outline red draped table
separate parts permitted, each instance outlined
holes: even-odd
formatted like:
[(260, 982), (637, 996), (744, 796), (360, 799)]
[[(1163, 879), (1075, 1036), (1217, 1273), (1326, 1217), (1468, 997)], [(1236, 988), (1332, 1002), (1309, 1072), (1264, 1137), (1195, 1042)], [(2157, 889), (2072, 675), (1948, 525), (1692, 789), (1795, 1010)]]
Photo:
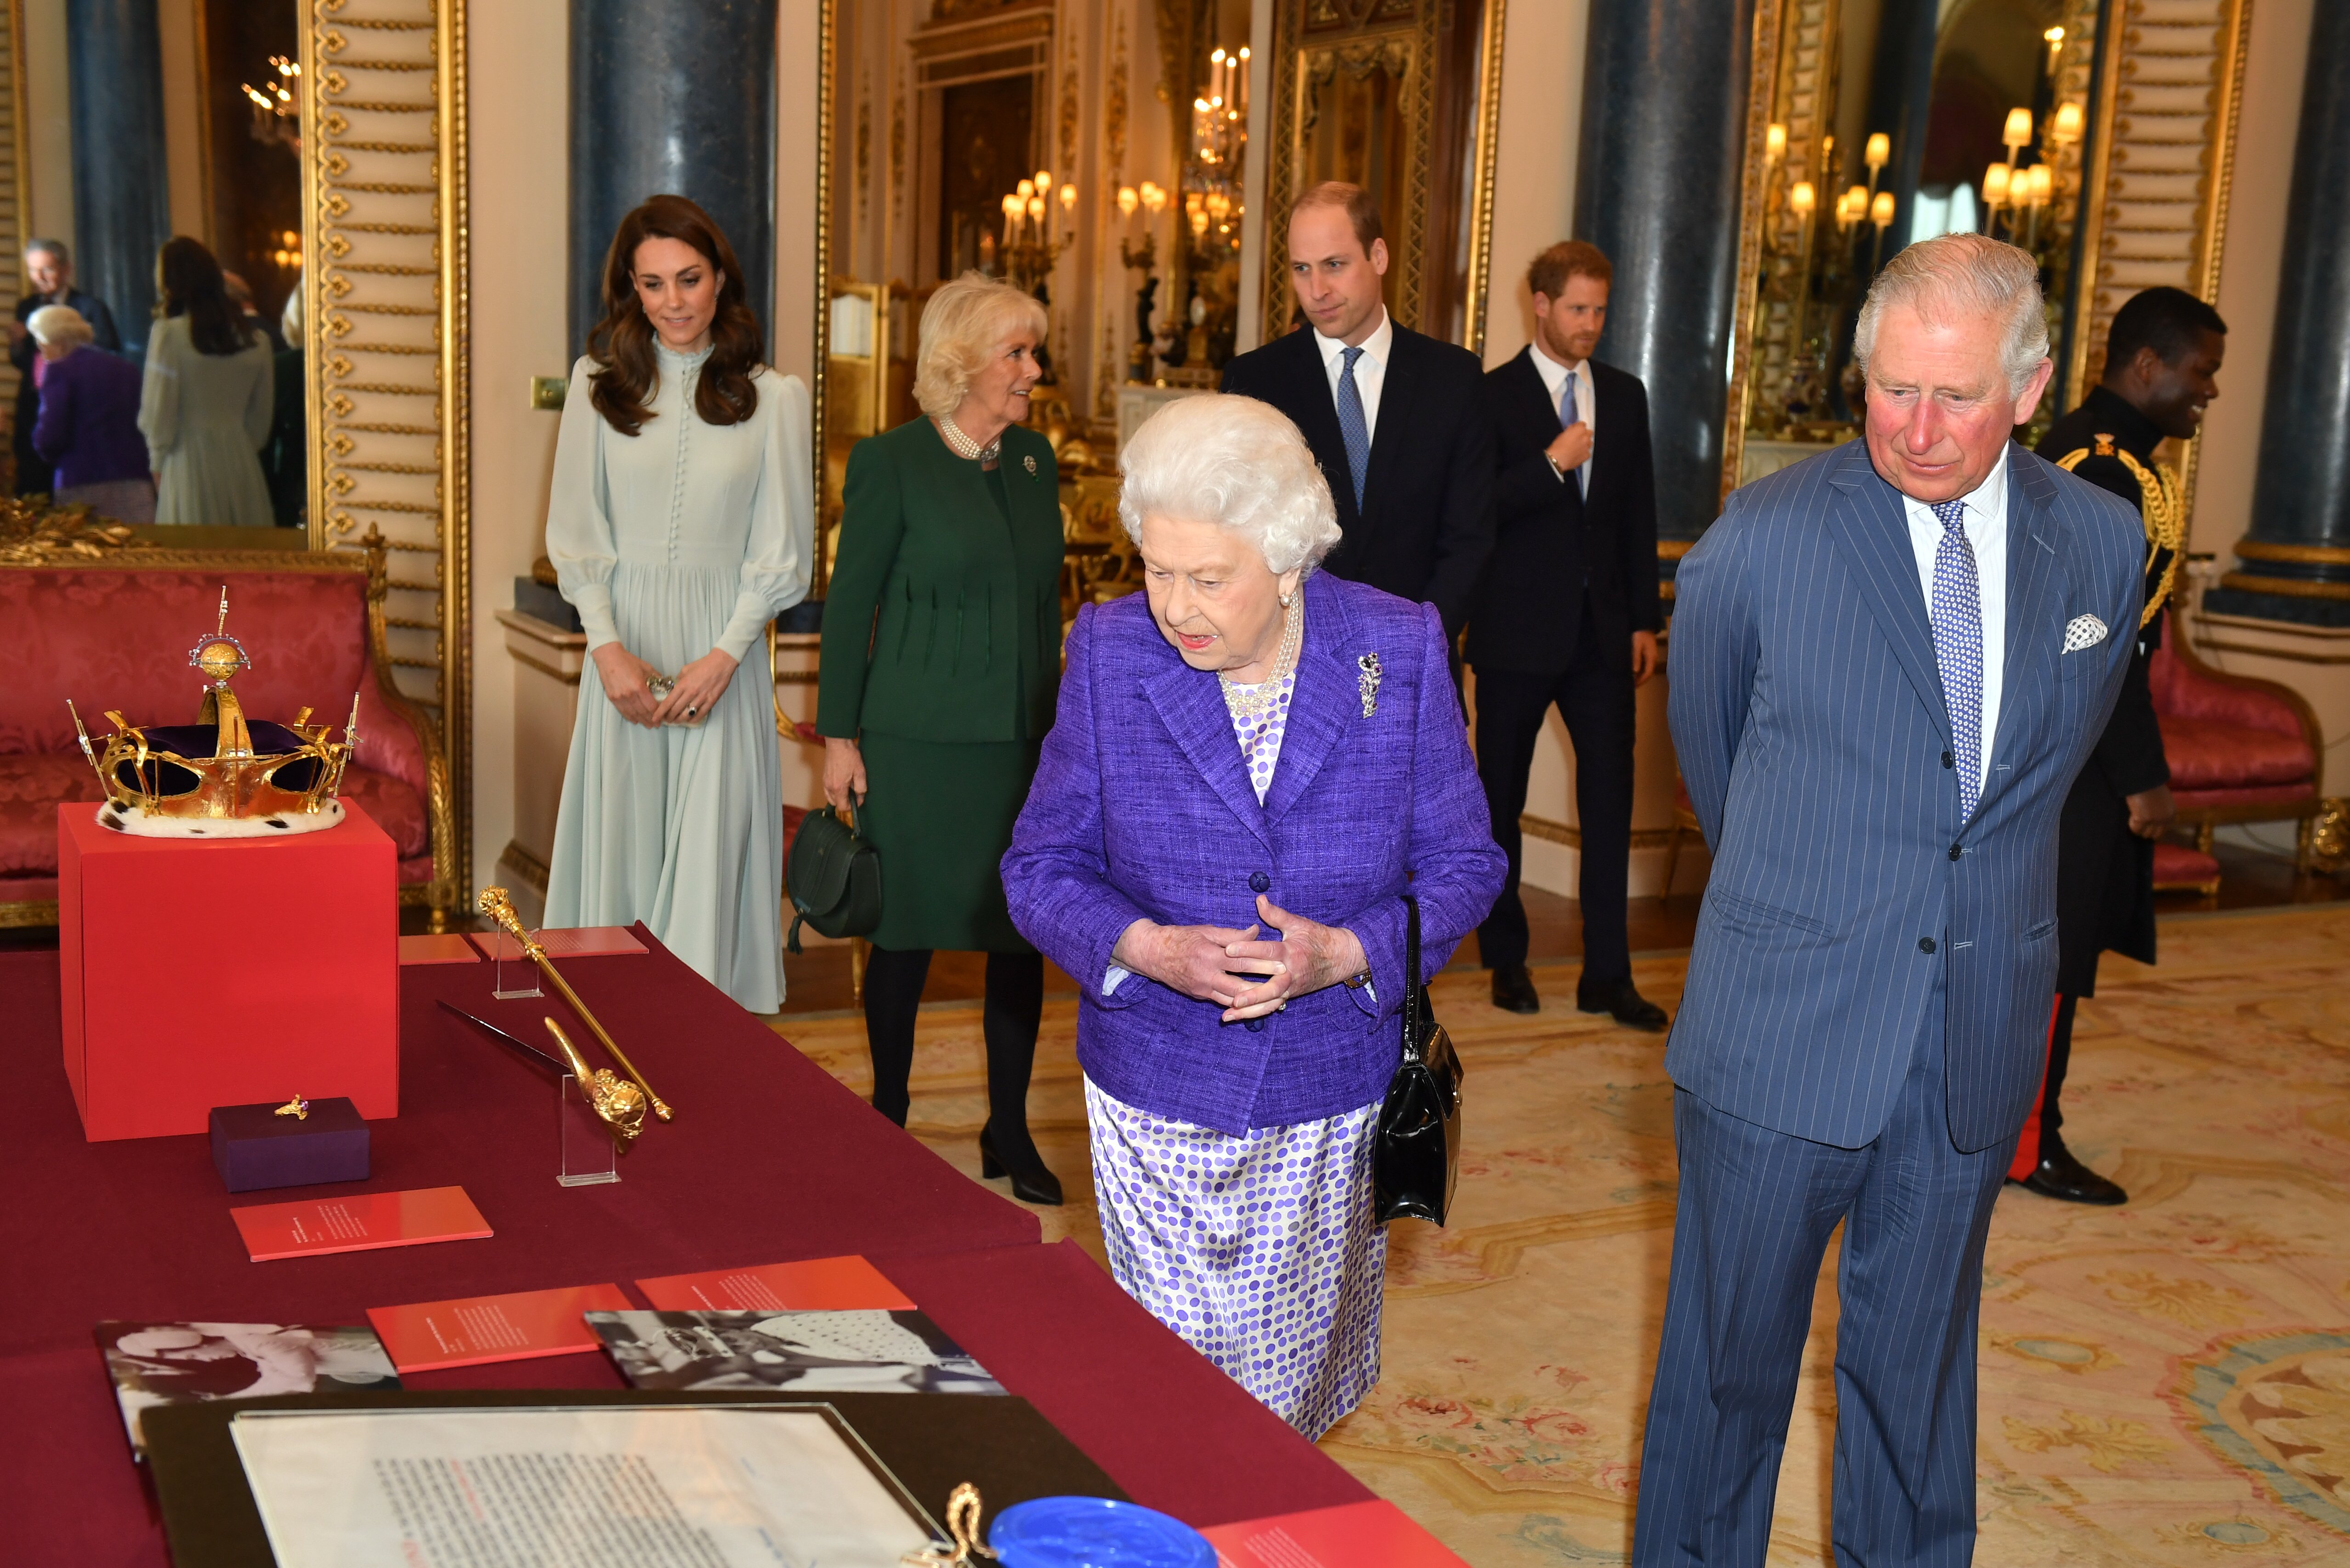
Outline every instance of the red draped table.
[[(442, 997), (536, 1044), (544, 1014), (571, 1022), (558, 1000), (493, 1002), (490, 963), (411, 966), (401, 971), (401, 1116), (370, 1124), (374, 1176), (368, 1183), (228, 1195), (201, 1135), (94, 1144), (84, 1141), (60, 1063), (57, 954), (0, 951), (0, 1064), (15, 1092), (0, 1161), (9, 1217), (0, 1296), (0, 1459), (12, 1495), (11, 1560), (85, 1565), (160, 1564), (168, 1560), (151, 1497), (131, 1460), (91, 1328), (99, 1320), (361, 1323), (367, 1307), (578, 1284), (630, 1282), (680, 1272), (864, 1253), (1014, 1392), (1029, 1399), (1135, 1499), (1201, 1526), (1360, 1501), (1367, 1490), (1138, 1307), (1074, 1244), (1041, 1245), (1035, 1216), (969, 1180), (884, 1119), (639, 931), (648, 953), (564, 961), (564, 972), (678, 1113), (672, 1125), (650, 1123), (614, 1186), (559, 1188), (552, 1078), (441, 1010)], [(253, 1263), (227, 1212), (244, 1203), (451, 1185), (463, 1186), (496, 1232), (493, 1239)], [(620, 1387), (621, 1380), (600, 1354), (512, 1362), (404, 1378), (411, 1387)], [(252, 1019), (256, 1030), (332, 1031), (332, 1015)]]

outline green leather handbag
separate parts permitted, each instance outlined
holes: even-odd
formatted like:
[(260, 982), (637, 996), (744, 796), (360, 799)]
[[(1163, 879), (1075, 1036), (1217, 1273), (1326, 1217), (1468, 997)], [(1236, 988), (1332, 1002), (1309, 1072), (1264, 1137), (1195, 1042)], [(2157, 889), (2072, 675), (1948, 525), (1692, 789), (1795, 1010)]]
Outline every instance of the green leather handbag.
[(787, 893), (795, 913), (787, 936), (786, 950), (796, 955), (802, 951), (798, 932), (804, 923), (827, 938), (866, 937), (878, 929), (881, 909), (881, 882), (879, 851), (828, 805), (804, 817), (787, 856), (785, 876)]

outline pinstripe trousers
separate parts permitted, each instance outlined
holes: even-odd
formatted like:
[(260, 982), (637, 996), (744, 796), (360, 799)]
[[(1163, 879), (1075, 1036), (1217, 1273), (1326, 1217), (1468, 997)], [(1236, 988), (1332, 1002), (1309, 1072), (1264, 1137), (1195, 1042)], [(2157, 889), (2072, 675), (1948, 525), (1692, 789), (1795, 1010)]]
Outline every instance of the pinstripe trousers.
[(1971, 1561), (1975, 1534), (1976, 1336), (1987, 1227), (2015, 1140), (1964, 1155), (1951, 1142), (1944, 1083), (1944, 1005), (1939, 985), (1887, 1127), (1870, 1145), (1848, 1149), (1782, 1134), (1727, 1115), (1684, 1089), (1675, 1092), (1675, 1127), (1680, 1179), (1664, 1329), (1644, 1440), (1632, 1562), (1636, 1568), (1759, 1568), (1765, 1561), (1778, 1477), (1824, 1250), (1840, 1219), (1845, 1225), (1838, 1275), (1832, 1542), (1838, 1568), (1961, 1568)]

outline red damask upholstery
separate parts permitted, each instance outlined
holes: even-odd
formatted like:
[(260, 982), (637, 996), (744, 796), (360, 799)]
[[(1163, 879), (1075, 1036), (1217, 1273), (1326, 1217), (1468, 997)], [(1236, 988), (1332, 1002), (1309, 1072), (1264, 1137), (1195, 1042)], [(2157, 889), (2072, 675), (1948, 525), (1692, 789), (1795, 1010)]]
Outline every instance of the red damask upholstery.
[(2158, 840), (2153, 847), (2152, 882), (2158, 891), (2192, 890), (2208, 897), (2217, 893), (2222, 871), (2217, 858), (2182, 845)]
[(0, 625), (8, 628), (12, 672), (0, 685), (0, 903), (56, 899), (57, 804), (103, 798), (94, 774), (79, 751), (66, 701), (73, 698), (95, 736), (111, 732), (103, 713), (115, 710), (134, 724), (192, 723), (201, 700), (201, 679), (186, 664), (190, 648), (216, 625), (223, 581), (230, 588), (229, 626), (255, 659), (234, 685), (248, 715), (286, 722), (307, 705), (316, 721), (341, 724), (358, 696), (360, 741), (342, 788), (395, 842), (401, 886), (424, 888), (435, 878), (431, 818), (432, 763), (418, 730), (382, 695), (369, 651), (366, 572), (255, 569), (240, 560), (232, 571), (46, 568), (0, 570)]
[[(2181, 825), (2197, 829), (2199, 852), (2209, 853), (2213, 827), (2220, 824), (2297, 819), (2303, 823), (2302, 862), (2308, 861), (2306, 825), (2318, 809), (2318, 763), (2324, 748), (2314, 716), (2297, 694), (2277, 683), (2226, 673), (2201, 662), (2188, 645), (2185, 618), (2175, 611), (2167, 635), (2149, 663), (2149, 688), (2163, 741)], [(2216, 862), (2209, 879), (2216, 886)]]

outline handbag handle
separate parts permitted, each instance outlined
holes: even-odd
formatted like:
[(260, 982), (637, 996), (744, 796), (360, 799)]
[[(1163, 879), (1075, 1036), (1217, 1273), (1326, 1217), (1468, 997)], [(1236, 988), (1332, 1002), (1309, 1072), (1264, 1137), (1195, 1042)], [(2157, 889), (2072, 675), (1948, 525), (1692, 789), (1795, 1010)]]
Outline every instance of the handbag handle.
[(1407, 909), (1406, 972), (1402, 1003), (1403, 1027), (1403, 1059), (1406, 1064), (1424, 1064), (1426, 1045), (1421, 1023), (1427, 1006), (1421, 973), (1421, 950), (1419, 915), (1416, 898), (1408, 894), (1402, 896)]

